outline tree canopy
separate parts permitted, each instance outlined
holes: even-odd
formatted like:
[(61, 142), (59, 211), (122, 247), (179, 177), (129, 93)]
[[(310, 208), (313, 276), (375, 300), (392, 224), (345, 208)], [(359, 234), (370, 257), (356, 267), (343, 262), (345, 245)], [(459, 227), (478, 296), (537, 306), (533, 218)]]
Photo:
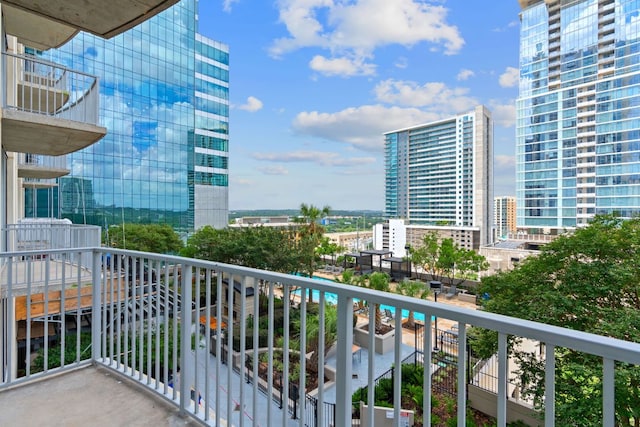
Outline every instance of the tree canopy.
[(192, 235), (188, 240), (182, 254), (184, 256), (280, 272), (291, 273), (300, 271), (300, 255), (296, 248), (297, 244), (293, 230), (263, 226), (255, 227), (215, 229), (209, 226), (205, 226)]
[(466, 279), (474, 279), (479, 271), (486, 270), (489, 265), (484, 256), (480, 255), (474, 250), (463, 248), (457, 245), (452, 238), (439, 239), (437, 232), (432, 231), (425, 234), (420, 245), (414, 248), (411, 248), (410, 257), (412, 263), (416, 269), (420, 268), (434, 279), (444, 281), (449, 284), (456, 285), (462, 282)]
[(104, 239), (107, 246), (117, 248), (165, 254), (170, 254), (177, 253), (183, 248), (183, 243), (179, 236), (172, 227), (166, 224), (146, 224), (126, 223), (128, 224), (110, 226), (104, 234)]
[[(588, 227), (578, 229), (570, 235), (563, 235), (543, 247), (539, 256), (527, 258), (513, 270), (484, 278), (478, 290), (487, 297), (482, 306), (488, 311), (640, 343), (640, 218), (625, 220), (608, 215), (596, 217)], [(602, 402), (602, 360), (563, 348), (556, 348), (556, 424), (561, 425), (594, 425), (601, 423), (602, 407), (592, 402)], [(616, 425), (627, 426), (640, 424), (640, 368), (619, 363), (616, 367)], [(520, 376), (523, 392), (534, 399), (537, 406), (542, 407), (544, 391), (544, 363), (533, 355), (518, 352), (514, 345), (511, 350), (520, 362)], [(477, 348), (485, 356), (494, 351), (492, 335), (485, 331), (480, 333)]]

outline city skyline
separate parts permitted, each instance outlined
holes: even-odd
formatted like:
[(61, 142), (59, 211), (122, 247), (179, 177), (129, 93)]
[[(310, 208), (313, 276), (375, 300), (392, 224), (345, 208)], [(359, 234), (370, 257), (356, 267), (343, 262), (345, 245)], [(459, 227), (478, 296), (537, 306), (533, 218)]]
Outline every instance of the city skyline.
[(230, 52), (230, 87), (229, 210), (296, 208), (303, 202), (340, 209), (384, 210), (384, 132), (431, 122), (470, 111), (478, 104), (486, 105), (495, 120), (494, 191), (495, 196), (515, 196), (515, 100), (518, 94), (519, 5), (517, 1), (499, 3), (446, 1), (429, 2), (405, 0), (390, 2), (371, 0), (344, 3), (285, 1), (255, 4), (244, 0), (228, 0), (221, 2), (200, 2), (199, 33), (228, 45)]

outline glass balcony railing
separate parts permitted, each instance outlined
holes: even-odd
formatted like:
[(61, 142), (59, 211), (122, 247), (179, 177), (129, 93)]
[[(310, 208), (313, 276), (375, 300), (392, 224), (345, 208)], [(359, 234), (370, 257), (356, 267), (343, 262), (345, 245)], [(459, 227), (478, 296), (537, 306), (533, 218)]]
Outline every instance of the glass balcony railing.
[[(407, 363), (425, 370), (417, 387), (422, 392), (416, 407), (427, 415), (433, 408), (432, 392), (447, 390), (456, 409), (457, 426), (467, 426), (468, 411), (483, 401), (500, 426), (506, 426), (514, 402), (544, 418), (547, 426), (555, 425), (555, 385), (572, 379), (556, 374), (555, 352), (569, 349), (600, 358), (603, 368), (601, 377), (593, 380), (594, 387), (602, 387), (602, 400), (589, 403), (602, 407), (602, 425), (614, 427), (619, 369), (640, 364), (640, 344), (450, 305), (319, 280), (199, 260), (103, 248), (82, 248), (2, 253), (2, 326), (0, 394), (13, 392), (11, 387), (94, 362), (118, 375), (130, 378), (173, 403), (182, 413), (211, 425), (373, 426), (376, 415), (402, 426), (412, 414), (406, 410), (402, 387), (410, 378), (397, 367)], [(508, 349), (515, 336), (534, 349), (544, 367), (545, 403), (542, 414), (535, 413), (526, 399), (517, 398), (517, 385), (513, 380), (515, 368)], [(492, 358), (478, 361), (468, 349), (468, 328), (476, 326), (496, 331), (498, 350)], [(45, 332), (54, 321), (59, 334), (37, 351), (34, 322), (43, 322)], [(417, 318), (431, 319), (413, 330), (410, 345), (404, 338), (402, 310), (414, 312)], [(385, 383), (392, 407), (380, 409), (374, 405), (379, 396), (373, 390)], [(375, 335), (378, 305), (387, 307), (382, 323), (389, 332), (383, 336)], [(64, 347), (72, 354), (61, 364), (55, 360), (63, 359)], [(358, 401), (352, 394), (362, 386)], [(38, 358), (39, 364), (24, 364)], [(432, 328), (432, 320), (442, 328)], [(483, 398), (473, 397), (484, 391)]]

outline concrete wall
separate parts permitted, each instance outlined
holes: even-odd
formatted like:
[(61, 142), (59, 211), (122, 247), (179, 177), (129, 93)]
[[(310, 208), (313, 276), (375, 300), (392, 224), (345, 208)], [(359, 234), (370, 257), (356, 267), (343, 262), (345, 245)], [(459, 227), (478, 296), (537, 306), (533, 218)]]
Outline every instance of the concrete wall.
[[(393, 427), (394, 425), (393, 414), (394, 408), (382, 407), (374, 406), (374, 425), (377, 427)], [(401, 417), (399, 423), (399, 427), (410, 427), (414, 425), (414, 413), (415, 412), (401, 409)], [(369, 419), (367, 410), (368, 406), (363, 403), (365, 402), (360, 402), (360, 425), (368, 425)]]
[[(375, 352), (379, 354), (384, 354), (394, 349), (394, 344), (395, 330), (392, 330), (384, 335), (375, 335)], [(368, 325), (365, 325), (363, 330), (360, 326), (353, 329), (353, 343), (364, 349), (367, 349), (369, 341)]]
[[(486, 414), (495, 417), (497, 416), (497, 395), (491, 392), (484, 390), (473, 385), (468, 385), (469, 405), (473, 408)], [(533, 409), (509, 400), (507, 402), (507, 421), (508, 423), (520, 420), (533, 427), (543, 426), (544, 422), (538, 417), (538, 413)]]

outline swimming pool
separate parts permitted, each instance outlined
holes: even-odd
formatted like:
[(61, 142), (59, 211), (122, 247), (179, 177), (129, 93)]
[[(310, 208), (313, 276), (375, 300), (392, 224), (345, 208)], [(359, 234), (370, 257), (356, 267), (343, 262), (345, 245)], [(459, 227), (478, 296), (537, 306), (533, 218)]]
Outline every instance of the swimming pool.
[[(337, 305), (337, 294), (325, 292), (325, 301), (332, 305)], [(424, 314), (419, 312), (414, 312), (414, 320), (424, 322), (425, 318)], [(380, 309), (383, 311), (389, 309), (395, 318), (395, 307), (387, 305), (380, 305)], [(320, 291), (316, 290), (313, 290), (312, 294), (314, 302), (318, 302), (320, 297), (319, 298)], [(408, 318), (409, 314), (409, 311), (405, 309), (406, 310), (402, 310), (402, 318)], [(338, 283), (329, 279), (321, 278), (313, 278), (316, 280), (329, 281), (327, 282)], [(299, 289), (292, 292), (296, 295), (300, 295), (301, 290)], [(360, 300), (354, 297), (354, 302), (358, 302)], [(305, 297), (308, 299), (308, 292)]]

